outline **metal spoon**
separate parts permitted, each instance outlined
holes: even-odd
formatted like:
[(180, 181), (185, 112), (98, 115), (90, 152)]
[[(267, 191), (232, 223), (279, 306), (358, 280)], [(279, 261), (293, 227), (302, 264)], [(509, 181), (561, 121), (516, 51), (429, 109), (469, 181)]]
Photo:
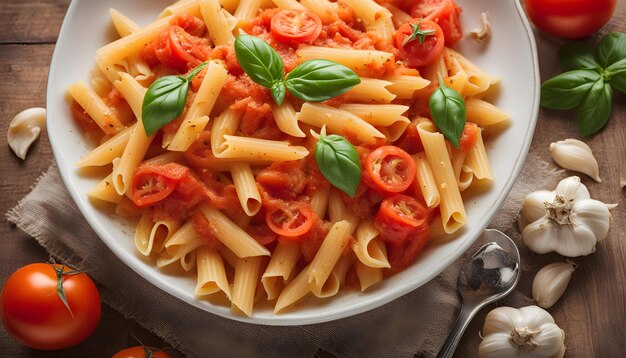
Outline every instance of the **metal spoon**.
[(476, 313), (486, 305), (504, 297), (513, 291), (519, 280), (520, 273), (519, 266), (520, 259), (517, 247), (509, 237), (498, 230), (488, 229), (481, 235), (480, 242), (489, 241), (463, 263), (457, 282), (457, 289), (462, 299), (462, 307), (454, 328), (436, 358), (451, 358), (465, 330)]

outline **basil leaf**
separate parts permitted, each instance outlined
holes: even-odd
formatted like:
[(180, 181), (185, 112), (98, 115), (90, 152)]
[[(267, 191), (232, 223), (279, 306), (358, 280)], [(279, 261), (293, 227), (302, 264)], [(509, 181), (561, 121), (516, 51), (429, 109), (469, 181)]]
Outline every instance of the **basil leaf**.
[(192, 70), (185, 78), (186, 80), (191, 81), (202, 69), (208, 65), (208, 62), (203, 62), (205, 63), (202, 63)]
[(283, 81), (277, 81), (270, 89), (273, 97), (276, 103), (280, 106), (283, 102), (286, 94), (286, 90), (285, 85)]
[(603, 37), (597, 47), (596, 57), (601, 66), (605, 69), (611, 65), (625, 58), (626, 58), (626, 34), (620, 33), (609, 33)]
[(600, 66), (595, 59), (593, 49), (590, 45), (580, 42), (568, 42), (559, 48), (558, 57), (560, 66), (564, 71), (568, 71), (582, 69), (593, 69), (600, 72)]
[(260, 38), (244, 34), (239, 34), (236, 39), (234, 45), (237, 60), (242, 68), (250, 77), (255, 82), (266, 88), (271, 88), (276, 81), (282, 80), (284, 73), (284, 68), (282, 60), (278, 53), (268, 44)]
[(148, 136), (152, 135), (158, 130), (182, 114), (184, 110), (186, 101), (189, 82), (188, 80), (179, 76), (166, 76), (155, 81), (149, 88), (145, 95), (142, 106), (142, 120), (145, 131)]
[(335, 97), (344, 93), (361, 82), (359, 77), (349, 68), (338, 63), (326, 60), (310, 60), (302, 63), (292, 70), (286, 77), (285, 84), (290, 93), (301, 100), (313, 102), (320, 102)]
[(456, 147), (458, 148), (460, 144), (460, 140), (466, 121), (466, 110), (465, 103), (461, 95), (453, 89), (447, 86), (440, 75), (440, 87), (430, 95), (429, 105), (432, 118), (439, 131)]
[(605, 126), (611, 114), (611, 105), (612, 93), (611, 86), (601, 78), (595, 82), (582, 102), (578, 110), (578, 124), (580, 132), (582, 136), (589, 136), (595, 133)]
[(344, 138), (338, 135), (321, 136), (315, 147), (315, 155), (318, 166), (322, 174), (332, 185), (346, 193), (353, 198), (362, 176), (359, 157), (355, 147), (348, 141)]
[(575, 108), (581, 103), (593, 85), (602, 76), (598, 73), (591, 70), (576, 70), (563, 73), (543, 83), (541, 87), (541, 105), (546, 108), (564, 110)]

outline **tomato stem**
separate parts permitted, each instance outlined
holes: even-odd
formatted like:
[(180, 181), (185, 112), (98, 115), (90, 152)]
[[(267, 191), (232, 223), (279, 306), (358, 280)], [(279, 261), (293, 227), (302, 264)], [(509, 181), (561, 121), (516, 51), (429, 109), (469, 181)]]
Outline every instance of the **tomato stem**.
[(50, 262), (56, 274), (57, 278), (57, 286), (56, 288), (58, 297), (59, 297), (68, 310), (73, 319), (74, 317), (73, 313), (67, 300), (63, 286), (63, 276), (68, 275), (75, 275), (83, 273), (82, 271), (78, 270), (71, 270), (64, 273), (65, 265), (66, 264), (62, 264), (60, 268), (53, 258), (51, 257)]
[(408, 43), (417, 39), (419, 39), (420, 44), (423, 44), (427, 36), (435, 35), (436, 31), (436, 30), (432, 29), (424, 30), (420, 29), (420, 24), (421, 26), (422, 19), (419, 19), (418, 23), (417, 25), (412, 23), (410, 25), (413, 31), (411, 35), (409, 36), (403, 41), (402, 46), (404, 46)]

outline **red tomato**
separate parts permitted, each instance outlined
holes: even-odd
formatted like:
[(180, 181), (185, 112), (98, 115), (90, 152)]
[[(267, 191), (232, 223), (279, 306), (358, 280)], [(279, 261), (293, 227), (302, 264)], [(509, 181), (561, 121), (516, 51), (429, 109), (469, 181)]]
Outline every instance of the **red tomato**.
[[(444, 36), (441, 28), (434, 22), (424, 19), (414, 19), (409, 22), (401, 26), (396, 32), (395, 38), (396, 46), (399, 50), (399, 57), (407, 62), (408, 66), (417, 67), (428, 65), (440, 55), (444, 47)], [(407, 41), (407, 38), (414, 33), (414, 26), (419, 26), (419, 30), (427, 32), (435, 31), (431, 34), (426, 35), (423, 42), (419, 36)]]
[(171, 25), (168, 29), (161, 33), (157, 39), (155, 53), (158, 60), (165, 65), (180, 72), (185, 72), (190, 69), (195, 67), (204, 61), (209, 58), (210, 49), (208, 45), (208, 40), (192, 36), (179, 26), (175, 25)]
[[(11, 275), (4, 285), (0, 298), (0, 316), (7, 331), (15, 338), (27, 346), (35, 349), (46, 350), (56, 350), (73, 346), (83, 341), (93, 333), (99, 322), (101, 313), (100, 298), (98, 291), (92, 280), (84, 273), (62, 275), (62, 285), (71, 313), (65, 305), (57, 293), (58, 276), (55, 267), (60, 271), (62, 266), (42, 263), (36, 263), (22, 267)], [(71, 271), (69, 267), (64, 267), (63, 272)]]
[(278, 206), (267, 209), (266, 218), (266, 222), (269, 228), (278, 235), (285, 237), (294, 237), (304, 235), (311, 229), (318, 219), (316, 214), (311, 209), (309, 205), (304, 203), (290, 203), (279, 208)]
[(576, 39), (588, 36), (598, 30), (610, 20), (615, 8), (616, 0), (524, 0), (525, 9), (528, 16), (537, 28), (551, 35), (564, 38), (572, 39)]
[(460, 140), (460, 149), (463, 151), (467, 151), (473, 147), (477, 140), (480, 129), (477, 125), (473, 123), (467, 122), (462, 133)]
[(187, 173), (190, 170), (186, 167), (176, 163), (170, 163), (163, 166), (146, 164), (139, 167), (133, 178), (132, 191), (132, 198), (134, 203), (138, 206), (143, 207), (152, 205), (162, 200), (171, 194), (175, 190), (178, 183)]
[(442, 29), (445, 39), (445, 46), (452, 46), (458, 42), (463, 36), (463, 32), (459, 16), (462, 10), (453, 0), (421, 0), (416, 3), (411, 11), (411, 15), (415, 18), (424, 18), (436, 22)]
[(416, 169), (415, 162), (408, 153), (395, 146), (382, 146), (371, 152), (365, 163), (365, 168), (368, 178), (365, 182), (372, 186), (374, 189), (396, 193), (404, 191), (410, 186), (414, 179), (416, 174)]
[(395, 245), (401, 245), (415, 233), (422, 226), (427, 223), (429, 213), (428, 209), (414, 198), (403, 194), (397, 194), (384, 200), (375, 218), (375, 224), (382, 234), (381, 235), (384, 240)]
[(274, 38), (280, 42), (287, 44), (295, 45), (301, 43), (309, 43), (317, 39), (321, 32), (322, 28), (322, 22), (319, 16), (310, 11), (302, 10), (280, 10), (271, 20), (271, 32)]
[(429, 238), (429, 225), (421, 225), (412, 236), (412, 237), (401, 245), (388, 244), (387, 247), (388, 259), (391, 266), (389, 272), (392, 274), (403, 270), (413, 263), (426, 244)]
[(417, 120), (413, 120), (407, 127), (402, 135), (402, 136), (393, 144), (411, 154), (415, 154), (424, 150), (423, 145), (421, 139), (417, 130), (417, 125), (421, 122)]
[(146, 358), (150, 357), (155, 358), (170, 358), (170, 356), (165, 352), (148, 347), (140, 346), (133, 347), (127, 348), (113, 355), (112, 358)]

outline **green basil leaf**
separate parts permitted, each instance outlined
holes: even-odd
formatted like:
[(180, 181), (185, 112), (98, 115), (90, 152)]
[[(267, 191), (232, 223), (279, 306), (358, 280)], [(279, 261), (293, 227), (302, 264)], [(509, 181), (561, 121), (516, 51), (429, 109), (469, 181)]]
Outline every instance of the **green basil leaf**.
[(326, 60), (310, 60), (302, 63), (292, 70), (287, 76), (285, 82), (286, 86), (290, 93), (296, 97), (305, 101), (318, 102), (332, 98), (342, 94), (361, 82), (359, 77), (349, 68), (338, 63)]
[(318, 166), (322, 174), (332, 185), (346, 193), (353, 198), (362, 176), (359, 157), (355, 147), (351, 143), (341, 136), (332, 134), (334, 135), (322, 136), (318, 141), (315, 148), (315, 155)]
[(560, 66), (564, 71), (568, 71), (582, 69), (593, 69), (598, 71), (601, 69), (600, 66), (595, 59), (592, 46), (581, 42), (568, 42), (559, 48), (558, 57)]
[(613, 76), (610, 80), (610, 85), (614, 87), (616, 89), (624, 93), (626, 93), (626, 72), (621, 72)]
[(603, 37), (597, 47), (596, 57), (601, 66), (606, 69), (613, 64), (625, 58), (626, 58), (626, 34), (620, 33), (609, 33)]
[(575, 108), (581, 103), (593, 85), (602, 75), (592, 70), (576, 70), (563, 73), (543, 83), (541, 87), (541, 105), (546, 108), (564, 110)]
[(152, 135), (158, 130), (182, 114), (184, 110), (186, 101), (189, 82), (188, 80), (179, 76), (166, 76), (157, 80), (150, 86), (145, 95), (142, 106), (142, 120), (145, 131), (148, 136)]
[(283, 81), (279, 81), (272, 85), (270, 89), (273, 97), (275, 101), (279, 106), (283, 103), (286, 93), (286, 89), (285, 85)]
[(601, 78), (595, 82), (582, 102), (578, 110), (578, 123), (580, 132), (582, 136), (589, 136), (595, 133), (605, 126), (610, 116), (611, 112), (612, 89), (610, 85)]
[(461, 95), (453, 89), (447, 86), (440, 76), (440, 87), (430, 95), (429, 105), (432, 118), (439, 131), (457, 148), (460, 144), (460, 140), (466, 121), (466, 108), (465, 103)]
[(185, 78), (186, 80), (191, 81), (202, 69), (208, 65), (208, 62), (203, 62), (205, 63), (202, 63), (192, 70)]
[(282, 60), (278, 53), (268, 44), (260, 38), (244, 34), (239, 34), (236, 39), (234, 45), (237, 60), (242, 68), (250, 77), (255, 82), (266, 88), (271, 88), (276, 81), (282, 80), (284, 73), (284, 68)]

